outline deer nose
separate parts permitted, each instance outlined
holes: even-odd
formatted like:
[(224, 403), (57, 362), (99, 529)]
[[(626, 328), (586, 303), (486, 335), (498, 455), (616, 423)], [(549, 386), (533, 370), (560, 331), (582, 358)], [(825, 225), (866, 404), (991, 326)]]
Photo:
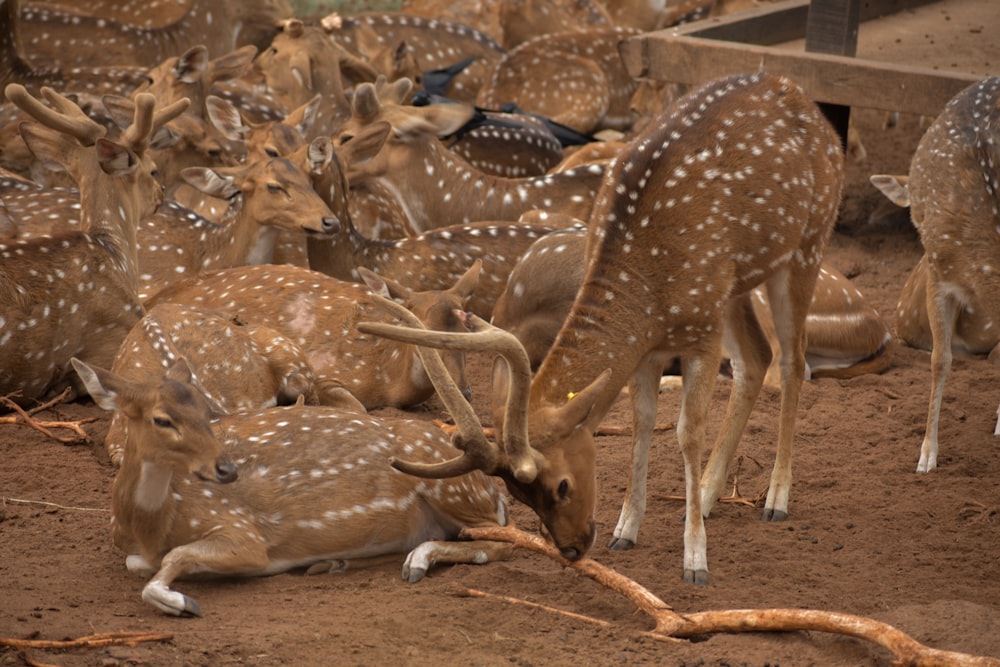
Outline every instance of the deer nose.
[(324, 217), (322, 220), (322, 233), (327, 234), (337, 234), (340, 230), (340, 222), (338, 218), (334, 217)]
[(230, 483), (236, 480), (238, 476), (238, 468), (229, 458), (219, 458), (215, 464), (215, 470), (216, 480), (221, 483)]

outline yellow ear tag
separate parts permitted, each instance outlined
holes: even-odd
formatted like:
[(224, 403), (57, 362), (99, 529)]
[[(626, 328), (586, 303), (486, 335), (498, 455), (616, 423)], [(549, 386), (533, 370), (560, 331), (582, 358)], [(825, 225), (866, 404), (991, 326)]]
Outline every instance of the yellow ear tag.
[(569, 392), (567, 395), (567, 400), (572, 400), (577, 394), (574, 392)]

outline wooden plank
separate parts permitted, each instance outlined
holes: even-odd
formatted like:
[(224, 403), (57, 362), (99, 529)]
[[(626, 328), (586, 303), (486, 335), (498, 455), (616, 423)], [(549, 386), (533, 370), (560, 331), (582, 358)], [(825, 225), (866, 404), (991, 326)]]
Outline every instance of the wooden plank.
[[(759, 45), (770, 45), (802, 39), (805, 35), (810, 0), (784, 0), (719, 17), (712, 17), (673, 28), (675, 34)], [(860, 3), (859, 18), (862, 22), (931, 3), (937, 0), (864, 0)]]
[(624, 64), (631, 76), (689, 84), (698, 84), (733, 73), (763, 70), (788, 76), (802, 86), (814, 100), (832, 104), (936, 116), (947, 102), (962, 89), (980, 79), (975, 75), (960, 73), (945, 73), (932, 69), (823, 54), (785, 51), (767, 47), (672, 35), (669, 29), (645, 34), (624, 41), (620, 48)]
[(806, 51), (854, 57), (856, 53), (859, 19), (860, 0), (811, 0), (807, 20), (805, 47)]

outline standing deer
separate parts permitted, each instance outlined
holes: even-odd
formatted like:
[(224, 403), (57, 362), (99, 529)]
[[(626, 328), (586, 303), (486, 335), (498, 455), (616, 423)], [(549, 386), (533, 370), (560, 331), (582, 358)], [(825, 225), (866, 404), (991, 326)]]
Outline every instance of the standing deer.
[(931, 382), (925, 434), (916, 471), (923, 474), (937, 468), (939, 420), (945, 382), (950, 372), (953, 354), (987, 354), (991, 362), (1000, 362), (1000, 283), (997, 264), (1000, 260), (1000, 104), (1000, 77), (991, 77), (970, 86), (954, 97), (924, 134), (912, 158), (908, 178), (883, 175), (872, 175), (871, 182), (899, 206), (908, 206), (924, 247), (924, 256), (906, 282), (898, 305), (899, 333), (906, 343), (931, 351)]
[(117, 143), (104, 138), (106, 128), (87, 117), (77, 105), (46, 87), (41, 91), (51, 109), (33, 97), (18, 83), (4, 89), (7, 97), (39, 122), (23, 122), (19, 128), (30, 149), (41, 159), (61, 165), (79, 182), (81, 229), (47, 238), (0, 243), (0, 396), (19, 391), (18, 401), (29, 401), (71, 384), (70, 358), (75, 357), (109, 366), (120, 343), (144, 312), (137, 293), (138, 283), (136, 224), (153, 210), (162, 199), (162, 189), (155, 179), (155, 165), (146, 154), (150, 137), (164, 124), (184, 111), (188, 104), (186, 98), (157, 111), (154, 97), (143, 93), (136, 97), (135, 120)]
[(172, 366), (161, 383), (131, 381), (74, 359), (74, 366), (99, 406), (122, 414), (129, 422), (125, 454), (112, 489), (112, 535), (131, 572), (150, 578), (142, 590), (142, 599), (168, 615), (201, 616), (201, 606), (192, 598), (170, 588), (176, 578), (188, 576), (264, 576), (304, 567), (311, 573), (342, 571), (386, 555), (409, 552), (403, 567), (403, 578), (417, 582), (434, 563), (459, 562), (480, 563), (510, 557), (511, 545), (480, 541), (449, 543), (463, 527), (504, 525), (507, 521), (505, 498), (485, 475), (477, 474), (430, 482), (400, 473), (389, 466), (388, 457), (405, 454), (430, 462), (454, 456), (457, 452), (442, 431), (420, 421), (383, 419), (329, 408), (297, 405), (222, 417), (215, 423), (210, 404), (190, 381), (190, 373), (183, 359)]
[[(565, 322), (533, 380), (527, 354), (513, 335), (498, 329), (474, 335), (449, 335), (362, 324), (359, 329), (417, 343), (499, 351), (511, 368), (504, 423), (497, 446), (469, 446), (462, 457), (431, 467), (396, 461), (401, 470), (430, 477), (477, 469), (502, 477), (513, 496), (532, 507), (564, 558), (581, 559), (595, 540), (596, 466), (593, 433), (626, 382), (631, 382), (637, 439), (653, 427), (659, 380), (666, 363), (679, 356), (684, 371), (681, 410), (676, 431), (684, 461), (686, 497), (683, 581), (704, 584), (709, 580), (704, 518), (723, 491), (728, 467), (763, 382), (772, 352), (754, 313), (751, 290), (761, 284), (768, 291), (781, 351), (781, 402), (776, 457), (762, 519), (775, 522), (787, 518), (791, 476), (791, 453), (798, 400), (805, 371), (805, 320), (821, 260), (838, 212), (843, 178), (843, 157), (838, 137), (802, 89), (786, 78), (757, 72), (714, 80), (685, 96), (666, 115), (635, 137), (608, 172), (590, 219), (584, 282)], [(703, 478), (701, 460), (711, 398), (724, 346), (730, 351), (734, 372), (732, 395)], [(638, 522), (625, 520), (613, 540), (634, 540)]]

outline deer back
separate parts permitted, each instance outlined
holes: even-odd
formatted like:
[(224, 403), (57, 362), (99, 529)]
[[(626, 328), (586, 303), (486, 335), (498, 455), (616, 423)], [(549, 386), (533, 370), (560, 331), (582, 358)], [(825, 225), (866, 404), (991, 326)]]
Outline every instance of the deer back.
[[(355, 329), (356, 322), (368, 319), (382, 320), (387, 317), (373, 302), (369, 288), (356, 283), (340, 281), (321, 273), (298, 267), (279, 265), (259, 265), (205, 272), (161, 291), (149, 302), (149, 306), (166, 302), (181, 303), (231, 314), (250, 324), (266, 325), (278, 331), (302, 349), (319, 381), (335, 381), (350, 391), (368, 409), (389, 405), (403, 407), (423, 402), (432, 395), (433, 389), (411, 347), (372, 336), (361, 335)], [(449, 290), (439, 291), (417, 309), (421, 318), (434, 328), (460, 330), (463, 324), (454, 311), (461, 311), (479, 275), (471, 270)], [(448, 358), (451, 373), (462, 386), (466, 386), (461, 354)], [(403, 295), (414, 305), (417, 293)]]

